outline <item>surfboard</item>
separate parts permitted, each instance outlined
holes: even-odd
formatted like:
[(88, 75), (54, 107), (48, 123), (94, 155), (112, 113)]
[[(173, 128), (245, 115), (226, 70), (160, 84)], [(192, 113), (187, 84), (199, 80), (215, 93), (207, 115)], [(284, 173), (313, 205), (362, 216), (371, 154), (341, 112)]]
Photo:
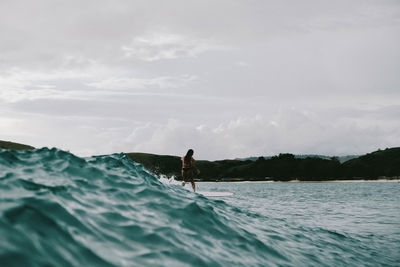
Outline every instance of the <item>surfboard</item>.
[[(226, 192), (210, 191), (196, 191), (196, 193), (200, 194), (207, 197), (222, 197), (231, 196), (234, 194), (230, 192)], [(186, 184), (183, 188), (189, 191), (193, 192), (193, 191), (190, 185)]]
[(234, 194), (230, 192), (213, 192), (199, 191), (195, 192), (204, 195), (202, 196), (211, 197), (222, 197), (231, 196)]

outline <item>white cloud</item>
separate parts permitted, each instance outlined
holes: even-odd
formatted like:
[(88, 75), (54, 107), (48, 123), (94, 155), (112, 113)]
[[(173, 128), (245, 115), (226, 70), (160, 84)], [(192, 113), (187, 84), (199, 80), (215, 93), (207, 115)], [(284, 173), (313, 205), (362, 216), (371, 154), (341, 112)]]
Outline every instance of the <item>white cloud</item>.
[(251, 67), (251, 64), (248, 63), (243, 61), (240, 61), (236, 62), (236, 65), (239, 67), (246, 68), (247, 67)]
[[(198, 78), (193, 75), (165, 76), (148, 78), (136, 78), (124, 73), (119, 73), (106, 67), (101, 65), (92, 64), (83, 69), (69, 68), (62, 68), (50, 71), (33, 71), (17, 68), (13, 68), (0, 73), (0, 100), (10, 103), (26, 100), (49, 99), (69, 99), (86, 100), (95, 98), (107, 100), (110, 95), (131, 95), (132, 93), (141, 95), (146, 94), (160, 94), (152, 89), (174, 89), (186, 86)], [(167, 95), (171, 93), (167, 92), (162, 92)]]
[[(56, 146), (84, 156), (117, 152), (144, 152), (175, 155), (183, 155), (188, 148), (193, 148), (197, 159), (206, 159), (211, 160), (251, 156), (272, 155), (282, 153), (339, 155), (367, 153), (382, 148), (399, 146), (400, 134), (400, 124), (397, 116), (400, 111), (399, 107), (393, 106), (384, 108), (357, 112), (346, 110), (336, 112), (302, 110), (296, 108), (282, 109), (276, 113), (234, 118), (218, 123), (214, 121), (198, 123), (181, 119), (170, 119), (166, 121), (137, 120), (142, 117), (131, 116), (123, 117), (116, 116), (112, 117), (102, 116), (93, 117), (77, 116), (54, 116), (34, 114), (0, 113), (0, 130), (4, 139), (30, 144), (38, 147), (43, 146)], [(36, 126), (35, 132), (30, 131)]]
[(72, 70), (43, 72), (35, 71), (29, 71), (17, 68), (13, 68), (0, 74), (0, 99), (6, 102), (15, 102), (26, 99), (33, 100), (33, 99), (50, 98), (61, 98), (72, 97), (72, 95), (78, 92), (73, 90), (67, 91), (57, 90), (55, 83), (59, 83), (59, 81), (72, 80), (78, 80), (88, 78), (88, 75), (84, 73)]
[(318, 115), (313, 112), (291, 109), (285, 109), (270, 117), (258, 115), (253, 117), (240, 118), (216, 125), (190, 125), (176, 119), (169, 120), (166, 124), (158, 124), (148, 123), (137, 128), (126, 138), (121, 141), (119, 148), (123, 150), (129, 147), (133, 151), (141, 151), (153, 153), (182, 155), (188, 148), (194, 148), (199, 158), (204, 159), (217, 159), (266, 155), (273, 155), (286, 152), (300, 154), (307, 154), (314, 153), (318, 154), (335, 155), (357, 154), (370, 152), (379, 148), (397, 146), (400, 139), (400, 125), (395, 122), (376, 120), (372, 121), (370, 117), (366, 118), (331, 118), (327, 120), (323, 115)]
[[(400, 24), (400, 6), (398, 1), (384, 0), (322, 1), (318, 0), (292, 1), (170, 1), (160, 9), (160, 1), (95, 1), (82, 3), (74, 0), (55, 5), (53, 0), (25, 1), (2, 0), (0, 4), (0, 116), (1, 133), (9, 139), (35, 145), (55, 145), (80, 153), (106, 153), (131, 150), (171, 154), (179, 154), (193, 146), (202, 158), (221, 158), (284, 152), (319, 153), (363, 153), (380, 146), (398, 146), (399, 113), (397, 106), (400, 101), (400, 52), (398, 48)], [(28, 140), (17, 139), (24, 135)]]
[(196, 39), (181, 35), (175, 34), (153, 33), (134, 38), (130, 44), (122, 46), (122, 50), (126, 58), (137, 58), (146, 61), (155, 61), (167, 59), (173, 59), (181, 57), (197, 57), (198, 55), (207, 51), (218, 50), (225, 50), (229, 48), (217, 44), (209, 40)]
[(92, 82), (86, 84), (96, 88), (107, 89), (143, 89), (156, 87), (161, 89), (174, 88), (178, 88), (186, 85), (190, 82), (196, 80), (196, 76), (190, 75), (183, 75), (179, 77), (172, 77), (168, 76), (151, 78), (150, 79), (130, 78), (125, 77), (121, 78), (110, 78)]

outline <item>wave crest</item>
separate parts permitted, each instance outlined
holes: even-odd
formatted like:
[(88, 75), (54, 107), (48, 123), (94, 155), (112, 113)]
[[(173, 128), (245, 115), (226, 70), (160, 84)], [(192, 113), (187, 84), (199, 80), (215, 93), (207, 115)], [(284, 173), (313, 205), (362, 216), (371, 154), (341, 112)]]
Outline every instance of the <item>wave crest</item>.
[(247, 265), (256, 265), (268, 259), (283, 260), (280, 255), (244, 228), (240, 221), (226, 215), (226, 209), (235, 210), (224, 202), (211, 200), (183, 189), (179, 186), (164, 184), (140, 165), (131, 161), (125, 154), (118, 154), (80, 158), (68, 152), (54, 148), (43, 148), (31, 151), (22, 151), (0, 150), (0, 193), (2, 197), (0, 208), (0, 232), (2, 239), (0, 246), (0, 261), (7, 266), (32, 265), (112, 266), (151, 265), (221, 265), (242, 264), (245, 257)]

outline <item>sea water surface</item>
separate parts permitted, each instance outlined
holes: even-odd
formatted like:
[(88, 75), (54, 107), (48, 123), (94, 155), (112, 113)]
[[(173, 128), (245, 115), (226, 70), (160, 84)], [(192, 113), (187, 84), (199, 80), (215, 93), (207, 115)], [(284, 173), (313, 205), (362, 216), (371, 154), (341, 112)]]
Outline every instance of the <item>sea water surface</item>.
[(81, 158), (63, 150), (43, 148), (31, 151), (0, 150), (0, 266), (400, 266), (400, 183), (198, 183), (198, 190), (233, 192), (232, 196), (208, 198), (184, 189), (175, 182), (159, 180), (140, 165), (131, 161), (125, 154), (118, 154)]

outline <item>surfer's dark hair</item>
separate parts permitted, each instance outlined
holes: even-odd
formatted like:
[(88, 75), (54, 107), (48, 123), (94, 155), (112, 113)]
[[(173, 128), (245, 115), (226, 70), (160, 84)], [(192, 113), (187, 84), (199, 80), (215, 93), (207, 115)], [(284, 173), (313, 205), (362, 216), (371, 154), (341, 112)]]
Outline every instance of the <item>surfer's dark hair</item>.
[(191, 156), (192, 158), (194, 152), (193, 149), (189, 149), (186, 154), (184, 158), (185, 163), (190, 163), (191, 160)]

